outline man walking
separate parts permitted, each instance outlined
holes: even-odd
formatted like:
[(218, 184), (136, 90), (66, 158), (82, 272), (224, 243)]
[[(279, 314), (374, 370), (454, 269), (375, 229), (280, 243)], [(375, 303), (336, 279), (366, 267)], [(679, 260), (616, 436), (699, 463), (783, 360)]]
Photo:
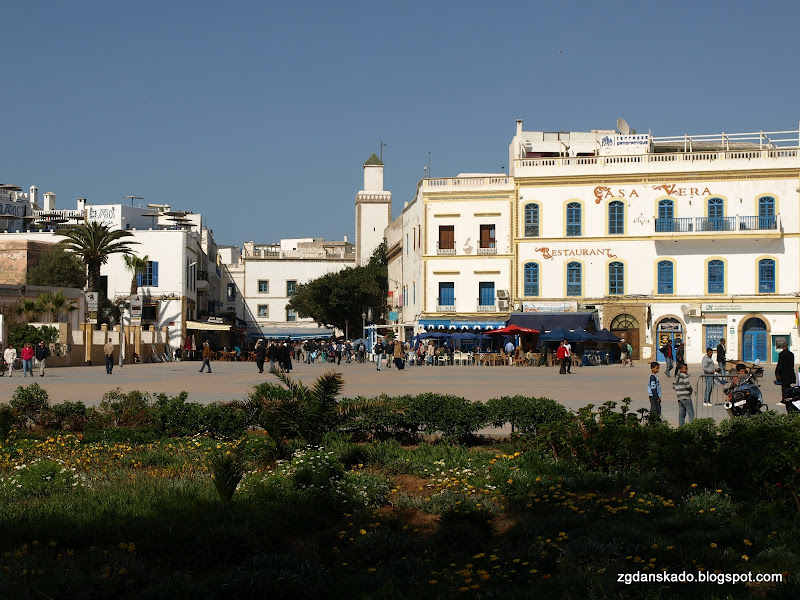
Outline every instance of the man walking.
[(666, 366), (665, 370), (665, 374), (667, 377), (671, 377), (671, 373), (674, 364), (673, 359), (673, 350), (671, 340), (668, 339), (664, 345), (659, 349), (665, 358)]
[(113, 357), (114, 345), (109, 337), (103, 348), (104, 353), (105, 357), (105, 362), (106, 370), (107, 374), (112, 374), (114, 363), (114, 355)]
[(384, 352), (385, 352), (385, 348), (380, 338), (379, 337), (373, 349), (376, 356), (377, 370), (380, 371)]
[(717, 355), (716, 357), (719, 370), (720, 373), (725, 374), (727, 371), (726, 362), (726, 342), (725, 338), (721, 338), (719, 343), (716, 349)]
[(266, 348), (263, 340), (258, 340), (255, 347), (254, 352), (255, 360), (259, 373), (264, 373), (264, 365), (266, 357)]
[(46, 359), (51, 355), (50, 351), (48, 347), (43, 341), (40, 342), (36, 349), (35, 356), (38, 362), (40, 378), (44, 376), (45, 367), (45, 363)]
[(711, 398), (714, 380), (714, 376), (717, 371), (712, 357), (713, 351), (710, 347), (706, 349), (706, 354), (702, 360), (701, 367), (703, 371), (705, 381), (704, 400), (704, 406), (711, 406)]
[(17, 352), (13, 345), (9, 342), (4, 352), (4, 359), (7, 364), (9, 376), (10, 378), (13, 374), (13, 364), (17, 357)]
[(208, 367), (208, 373), (211, 373), (210, 361), (212, 356), (212, 353), (209, 342), (210, 341), (206, 340), (203, 342), (202, 353), (202, 363), (201, 368), (198, 372), (203, 373), (205, 368)]
[(560, 369), (559, 374), (566, 374), (567, 351), (566, 346), (566, 341), (562, 341), (562, 342), (557, 351), (556, 357), (560, 365)]
[(782, 397), (792, 384), (796, 383), (796, 377), (794, 365), (794, 355), (788, 348), (788, 344), (784, 341), (780, 346), (782, 350), (779, 355), (775, 371), (776, 380), (780, 382), (781, 386)]

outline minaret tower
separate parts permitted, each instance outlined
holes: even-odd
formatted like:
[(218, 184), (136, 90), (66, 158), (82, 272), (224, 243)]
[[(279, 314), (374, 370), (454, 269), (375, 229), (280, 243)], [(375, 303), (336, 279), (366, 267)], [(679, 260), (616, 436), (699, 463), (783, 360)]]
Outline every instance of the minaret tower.
[(373, 153), (364, 164), (364, 189), (358, 192), (355, 203), (356, 209), (356, 266), (367, 264), (373, 252), (384, 239), (384, 231), (391, 221), (391, 192), (383, 190), (383, 162)]

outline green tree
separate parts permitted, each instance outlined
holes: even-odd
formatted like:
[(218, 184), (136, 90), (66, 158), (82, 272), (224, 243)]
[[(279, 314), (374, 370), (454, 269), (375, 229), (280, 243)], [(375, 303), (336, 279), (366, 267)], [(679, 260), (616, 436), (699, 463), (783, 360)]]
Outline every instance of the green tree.
[(58, 330), (54, 327), (47, 326), (35, 327), (26, 323), (19, 323), (13, 322), (8, 324), (8, 333), (7, 335), (8, 343), (17, 348), (21, 348), (25, 343), (30, 342), (33, 346), (38, 345), (40, 341), (44, 341), (47, 345), (58, 340)]
[(319, 325), (345, 330), (345, 321), (357, 328), (362, 321), (362, 314), (371, 308), (379, 315), (385, 306), (388, 289), (386, 246), (384, 241), (374, 252), (368, 264), (360, 267), (349, 267), (338, 272), (325, 275), (305, 284), (299, 284), (287, 307), (296, 311), (300, 317), (313, 318)]
[(62, 248), (57, 247), (41, 256), (38, 263), (28, 272), (26, 279), (27, 285), (67, 288), (75, 288), (82, 289), (86, 280), (85, 267), (79, 258), (73, 254), (67, 252)]
[(77, 310), (76, 302), (67, 298), (61, 289), (54, 293), (49, 292), (45, 292), (39, 295), (38, 301), (44, 313), (48, 313), (55, 322), (59, 321), (62, 314), (68, 313)]
[(150, 256), (146, 255), (140, 258), (133, 254), (127, 254), (123, 257), (128, 270), (132, 273), (132, 277), (130, 291), (131, 295), (135, 295), (138, 290), (138, 276), (146, 272)]
[(19, 303), (16, 308), (17, 315), (22, 318), (23, 321), (27, 323), (35, 320), (46, 311), (39, 299), (35, 300), (31, 300), (26, 298), (21, 298)]
[(132, 252), (130, 246), (139, 243), (122, 239), (134, 236), (131, 232), (123, 230), (112, 230), (107, 226), (97, 222), (91, 222), (78, 225), (71, 225), (58, 232), (66, 238), (60, 242), (61, 246), (69, 252), (79, 257), (86, 267), (87, 272), (88, 290), (93, 291), (98, 291), (102, 265), (107, 263), (109, 255), (116, 253), (128, 254)]

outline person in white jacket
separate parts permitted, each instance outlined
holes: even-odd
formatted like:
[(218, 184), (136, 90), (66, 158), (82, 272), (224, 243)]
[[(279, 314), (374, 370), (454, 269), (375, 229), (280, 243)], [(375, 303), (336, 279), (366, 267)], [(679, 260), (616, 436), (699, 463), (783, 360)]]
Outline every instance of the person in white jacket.
[(17, 351), (10, 343), (3, 354), (4, 359), (7, 364), (8, 372), (10, 378), (13, 372), (13, 364), (17, 357)]

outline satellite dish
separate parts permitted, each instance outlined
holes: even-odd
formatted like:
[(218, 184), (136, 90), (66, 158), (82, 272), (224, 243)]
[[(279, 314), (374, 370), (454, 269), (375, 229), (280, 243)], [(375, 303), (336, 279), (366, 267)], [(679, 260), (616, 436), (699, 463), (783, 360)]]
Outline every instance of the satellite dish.
[(630, 135), (630, 128), (628, 124), (624, 118), (618, 118), (617, 121), (617, 128), (621, 135)]
[(681, 310), (684, 314), (689, 312), (689, 306), (685, 304), (684, 304), (682, 305), (681, 306)]

